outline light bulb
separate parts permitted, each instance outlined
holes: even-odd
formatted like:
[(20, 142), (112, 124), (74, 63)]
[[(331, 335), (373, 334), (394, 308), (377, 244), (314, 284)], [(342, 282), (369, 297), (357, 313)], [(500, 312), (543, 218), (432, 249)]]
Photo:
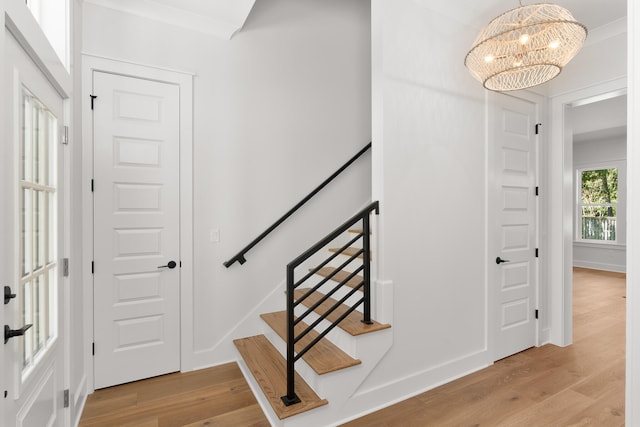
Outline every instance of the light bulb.
[(520, 38), (519, 40), (521, 44), (526, 44), (529, 40), (529, 35), (527, 34), (523, 34)]
[(549, 48), (553, 49), (557, 49), (560, 45), (560, 41), (559, 40), (555, 40), (550, 43), (549, 44)]
[(484, 57), (484, 61), (487, 63), (489, 63), (493, 61), (495, 59), (493, 55), (490, 54)]

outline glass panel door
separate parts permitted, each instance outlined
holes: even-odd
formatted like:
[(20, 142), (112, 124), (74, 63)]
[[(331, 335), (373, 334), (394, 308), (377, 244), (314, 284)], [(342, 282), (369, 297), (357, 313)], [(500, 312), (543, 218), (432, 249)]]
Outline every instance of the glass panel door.
[(28, 374), (56, 336), (57, 332), (57, 317), (55, 299), (57, 292), (57, 230), (56, 149), (58, 141), (58, 127), (57, 118), (32, 94), (24, 87), (22, 93), (22, 108), (20, 144), (19, 216), (20, 220), (19, 241), (20, 248), (19, 252), (20, 278), (19, 296), (22, 323), (33, 325), (25, 334), (22, 356), (23, 377)]

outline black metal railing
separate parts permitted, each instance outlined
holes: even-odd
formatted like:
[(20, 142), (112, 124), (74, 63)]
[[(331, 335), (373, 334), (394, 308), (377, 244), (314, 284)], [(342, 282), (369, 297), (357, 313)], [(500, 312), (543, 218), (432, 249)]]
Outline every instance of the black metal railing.
[(328, 178), (275, 222), (262, 233), (235, 255), (227, 261), (222, 264), (228, 268), (237, 261), (242, 265), (246, 262), (245, 254), (249, 251), (293, 214), (339, 175), (360, 157), (371, 148), (371, 141), (367, 145), (337, 170)]
[[(287, 315), (287, 394), (281, 397), (286, 406), (301, 402), (295, 392), (294, 380), (295, 376), (294, 366), (297, 361), (342, 321), (362, 304), (363, 317), (362, 322), (371, 324), (371, 259), (370, 238), (371, 234), (370, 217), (371, 212), (379, 213), (379, 202), (375, 201), (369, 205), (295, 259), (287, 265), (286, 279), (287, 283), (286, 299)], [(295, 269), (312, 256), (324, 248), (360, 221), (362, 222), (362, 229), (357, 235), (296, 282), (295, 278)], [(311, 277), (318, 272), (360, 239), (362, 239), (362, 248), (350, 255), (348, 259), (318, 283), (296, 299), (295, 291)], [(294, 314), (294, 309), (346, 267), (356, 260), (362, 258), (362, 263), (321, 298), (309, 307), (298, 318)], [(357, 291), (362, 291), (362, 297), (355, 302), (348, 305), (348, 309), (323, 330), (316, 338), (303, 348), (296, 352), (295, 345), (339, 307), (346, 303)], [(295, 334), (295, 327), (345, 285), (353, 288), (342, 297), (342, 298), (326, 310), (312, 323), (299, 334)], [(363, 279), (356, 285), (346, 285), (361, 272)]]

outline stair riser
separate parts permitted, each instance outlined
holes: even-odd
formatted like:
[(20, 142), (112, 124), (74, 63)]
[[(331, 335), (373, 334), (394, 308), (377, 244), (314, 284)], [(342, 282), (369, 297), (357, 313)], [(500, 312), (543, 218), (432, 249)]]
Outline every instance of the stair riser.
[(273, 410), (268, 400), (265, 396), (250, 370), (247, 366), (238, 350), (236, 348), (236, 361), (245, 379), (249, 385), (257, 401), (272, 427), (285, 427), (284, 420), (279, 419)]
[[(344, 331), (340, 327), (336, 327), (328, 333), (326, 337), (328, 339), (350, 356), (355, 358), (357, 342), (356, 337), (355, 337)], [(320, 333), (331, 325), (331, 323), (325, 319), (314, 329)], [(316, 321), (319, 317), (314, 311), (305, 318), (305, 323), (310, 324)], [(297, 316), (302, 315), (307, 308), (300, 304), (294, 311)]]
[[(341, 299), (354, 289), (350, 286), (344, 285), (332, 295), (332, 298), (337, 300)], [(340, 283), (332, 280), (328, 280), (317, 290), (326, 295), (334, 288)], [(312, 288), (322, 281), (324, 278), (318, 275), (314, 275), (308, 279), (302, 287), (305, 288)], [(352, 305), (360, 299), (362, 298), (362, 291), (359, 290), (354, 293), (347, 302), (348, 305)], [(356, 310), (362, 311), (361, 306)]]
[[(295, 369), (310, 386), (317, 392), (318, 390), (320, 379), (329, 374), (325, 374), (321, 376), (316, 373), (302, 358), (295, 363)], [(286, 359), (286, 343), (265, 323), (264, 334), (283, 357)]]
[[(322, 375), (318, 375), (304, 360), (300, 359), (295, 364), (296, 372), (321, 396), (332, 402), (337, 402), (347, 398), (364, 379), (373, 365), (377, 363), (391, 345), (392, 337), (391, 328), (373, 333), (360, 335), (355, 337), (348, 334), (348, 340), (353, 348), (355, 353), (361, 355), (362, 364)], [(264, 328), (264, 334), (285, 359), (286, 357), (286, 343), (265, 323)], [(343, 351), (348, 353), (344, 346), (339, 345)]]
[(344, 419), (344, 403), (350, 399), (375, 368), (378, 363), (391, 347), (393, 339), (392, 328), (364, 335), (358, 337), (360, 352), (363, 356), (361, 365), (329, 374), (323, 375), (317, 383), (317, 393), (327, 399), (329, 404), (320, 408), (285, 419), (283, 424), (273, 424), (278, 426), (291, 427), (320, 427), (336, 425), (335, 421), (331, 422), (326, 421)]

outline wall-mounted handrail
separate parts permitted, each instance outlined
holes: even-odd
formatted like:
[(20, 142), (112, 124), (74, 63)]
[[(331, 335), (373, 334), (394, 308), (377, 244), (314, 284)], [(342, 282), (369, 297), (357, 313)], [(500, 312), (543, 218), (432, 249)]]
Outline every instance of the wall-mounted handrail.
[(339, 175), (367, 151), (371, 148), (371, 141), (368, 144), (324, 181), (310, 193), (262, 233), (235, 255), (227, 261), (222, 264), (228, 268), (237, 261), (242, 265), (246, 262), (245, 254), (249, 251), (293, 214)]
[[(371, 324), (371, 286), (370, 267), (371, 259), (370, 236), (371, 232), (370, 219), (371, 212), (379, 213), (379, 202), (375, 201), (359, 212), (296, 258), (287, 265), (286, 276), (287, 287), (286, 294), (287, 330), (287, 393), (281, 400), (288, 406), (301, 402), (295, 392), (294, 378), (295, 372), (295, 362), (299, 359), (359, 306), (363, 305), (363, 317), (362, 322)], [(362, 221), (362, 232), (329, 258), (331, 260), (357, 239), (362, 238), (362, 249), (353, 255), (331, 274), (310, 290), (296, 300), (294, 294), (296, 289), (303, 284), (311, 275), (307, 273), (302, 280), (295, 281), (295, 269), (312, 256), (324, 248), (359, 221)], [(346, 277), (320, 300), (307, 309), (302, 315), (296, 318), (294, 310), (297, 305), (350, 263), (357, 259), (360, 254), (362, 258), (362, 264)], [(317, 319), (298, 334), (295, 333), (295, 326), (328, 299), (332, 295), (354, 278), (359, 272), (363, 272), (363, 280), (323, 313), (318, 315)], [(362, 291), (363, 297), (349, 306), (342, 315), (328, 326), (310, 343), (296, 353), (294, 345), (324, 320), (328, 320), (328, 316), (353, 296), (357, 291)], [(328, 261), (324, 260), (320, 265), (326, 265)], [(318, 272), (317, 268), (312, 272)]]

